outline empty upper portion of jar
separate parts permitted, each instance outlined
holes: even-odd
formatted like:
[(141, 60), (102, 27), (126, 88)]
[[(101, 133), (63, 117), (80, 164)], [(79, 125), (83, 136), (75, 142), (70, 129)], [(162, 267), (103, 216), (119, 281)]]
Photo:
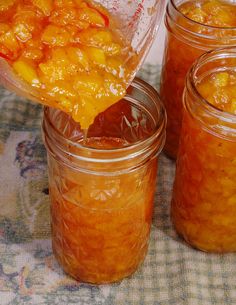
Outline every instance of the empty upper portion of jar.
[[(228, 47), (211, 51), (201, 56), (195, 63), (187, 76), (185, 93), (184, 96), (184, 104), (187, 110), (191, 113), (192, 117), (199, 121), (203, 126), (206, 129), (210, 132), (227, 139), (231, 141), (236, 141), (236, 114), (222, 110), (224, 108), (219, 105), (214, 105), (204, 98), (200, 93), (198, 87), (202, 80), (211, 75), (222, 73), (236, 73), (236, 47)], [(224, 101), (224, 85), (221, 89), (222, 93), (221, 100)]]
[(155, 156), (161, 151), (165, 140), (165, 133), (166, 117), (164, 108), (155, 89), (139, 79), (135, 79), (129, 89), (125, 98), (96, 117), (93, 125), (91, 125), (86, 134), (81, 129), (79, 124), (74, 122), (72, 118), (59, 110), (49, 108), (45, 108), (44, 114), (43, 127), (45, 142), (49, 152), (69, 166), (84, 168), (86, 170), (106, 171), (110, 172), (114, 171), (127, 169), (131, 170)]
[[(207, 50), (223, 46), (223, 45), (228, 46), (236, 44), (236, 27), (232, 26), (221, 26), (219, 22), (219, 26), (214, 25), (210, 25), (210, 21), (208, 24), (204, 24), (204, 19), (199, 18), (198, 21), (192, 19), (183, 13), (183, 11), (181, 8), (183, 4), (188, 2), (201, 4), (199, 3), (211, 2), (208, 0), (186, 1), (180, 0), (170, 0), (167, 7), (166, 16), (166, 25), (169, 31), (170, 31), (180, 39), (191, 45), (199, 48), (203, 50)], [(234, 0), (225, 1), (224, 2), (230, 4), (236, 10), (236, 5)], [(215, 8), (218, 2), (221, 3), (224, 1), (220, 1), (215, 1)], [(235, 24), (236, 22), (236, 14), (235, 16)]]

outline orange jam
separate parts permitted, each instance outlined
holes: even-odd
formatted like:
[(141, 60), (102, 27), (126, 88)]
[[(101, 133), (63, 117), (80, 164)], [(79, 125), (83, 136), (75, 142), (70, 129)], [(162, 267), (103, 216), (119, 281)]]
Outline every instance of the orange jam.
[(209, 50), (224, 46), (231, 46), (236, 44), (236, 4), (232, 1), (208, 0), (186, 1), (179, 6), (177, 0), (171, 0), (168, 6), (166, 18), (166, 23), (168, 32), (161, 83), (161, 96), (166, 108), (168, 117), (167, 130), (167, 140), (165, 148), (165, 152), (172, 158), (176, 158), (178, 150), (180, 131), (181, 133), (182, 111), (182, 98), (186, 74), (193, 63), (200, 55)]
[[(180, 141), (180, 146), (177, 164), (177, 169), (172, 202), (172, 218), (177, 232), (184, 237), (186, 241), (196, 248), (206, 251), (223, 253), (236, 251), (236, 131), (236, 69), (232, 70), (225, 70), (211, 73), (200, 80), (196, 84), (196, 88), (201, 97), (207, 100), (204, 104), (204, 110), (198, 107), (200, 102), (195, 99), (191, 101), (192, 97), (189, 93), (185, 94), (186, 109), (184, 111), (182, 131)], [(210, 111), (216, 115), (211, 115)]]
[[(68, 113), (81, 124), (82, 128), (87, 129), (98, 113), (103, 111), (123, 97), (132, 71), (132, 59), (134, 54), (126, 41), (121, 36), (117, 22), (110, 16), (107, 10), (98, 4), (87, 0), (5, 0), (0, 2), (0, 55), (10, 63), (15, 71), (22, 79), (42, 92), (48, 105), (58, 108)], [(129, 67), (126, 62), (129, 57)]]
[[(132, 87), (130, 93), (134, 98), (122, 100), (98, 115), (93, 123), (87, 131), (86, 141), (80, 127), (70, 116), (60, 111), (50, 108), (45, 110), (43, 125), (44, 137), (48, 153), (49, 180), (51, 203), (52, 244), (54, 253), (62, 268), (71, 276), (80, 281), (98, 284), (118, 281), (132, 274), (143, 261), (147, 252), (152, 218), (157, 169), (157, 156), (163, 146), (165, 137), (165, 123), (164, 108), (160, 107), (159, 100), (150, 100), (156, 94), (153, 89), (147, 88), (153, 93), (150, 99), (144, 91), (139, 93), (144, 84), (136, 80), (138, 87)], [(135, 94), (141, 98), (142, 107), (136, 99)]]
[(236, 27), (236, 5), (230, 1), (212, 0), (204, 0), (200, 1), (189, 1), (184, 3), (179, 7), (179, 11), (184, 15), (194, 21), (202, 24), (211, 26), (220, 27)]
[[(51, 206), (52, 240), (53, 251), (59, 263), (68, 274), (78, 280), (97, 284), (115, 282), (124, 278), (135, 272), (138, 267), (143, 261), (147, 253), (153, 208), (153, 200), (155, 187), (157, 166), (155, 159), (147, 166), (128, 174), (122, 174), (108, 177), (101, 174), (94, 175), (68, 169), (51, 158), (49, 166)], [(87, 144), (94, 148), (107, 149), (114, 149), (121, 148), (128, 144), (119, 139), (109, 138), (91, 138)]]
[(205, 78), (196, 86), (200, 94), (210, 103), (216, 107), (226, 112), (229, 112), (236, 115), (236, 71), (226, 71), (222, 72), (216, 72)]

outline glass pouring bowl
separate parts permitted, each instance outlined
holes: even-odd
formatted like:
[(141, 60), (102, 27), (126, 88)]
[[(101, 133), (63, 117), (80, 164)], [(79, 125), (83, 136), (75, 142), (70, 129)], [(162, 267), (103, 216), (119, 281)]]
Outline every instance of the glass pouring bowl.
[[(120, 28), (118, 29), (127, 40), (132, 47), (138, 58), (137, 63), (130, 78), (129, 83), (130, 84), (138, 71), (148, 53), (160, 25), (165, 5), (166, 0), (137, 0), (133, 1), (127, 0), (115, 0), (111, 1), (107, 0), (97, 0), (96, 2), (104, 6), (118, 22)], [(7, 89), (16, 93), (16, 94), (45, 105), (56, 106), (56, 101), (50, 100), (50, 97), (34, 87), (33, 87), (18, 77), (11, 67), (4, 58), (0, 58), (0, 83)], [(127, 57), (126, 61), (128, 62), (132, 58)]]

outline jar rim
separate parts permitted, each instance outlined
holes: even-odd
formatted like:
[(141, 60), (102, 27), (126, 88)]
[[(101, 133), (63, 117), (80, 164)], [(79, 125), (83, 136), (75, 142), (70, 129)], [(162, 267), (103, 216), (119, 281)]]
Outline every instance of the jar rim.
[[(144, 81), (138, 78), (135, 78), (131, 85), (135, 88), (138, 89), (144, 90), (147, 95), (155, 102), (155, 106), (158, 110), (158, 118), (155, 123), (155, 127), (152, 132), (148, 137), (126, 146), (109, 149), (103, 149), (85, 146), (83, 146), (81, 142), (76, 142), (70, 139), (67, 139), (54, 125), (49, 117), (48, 111), (48, 107), (45, 107), (44, 110), (43, 131), (47, 138), (49, 133), (47, 129), (48, 128), (56, 135), (53, 140), (58, 143), (63, 142), (63, 147), (71, 147), (82, 152), (86, 152), (86, 157), (80, 156), (76, 154), (69, 152), (68, 153), (74, 157), (86, 160), (90, 159), (96, 162), (106, 162), (111, 159), (114, 161), (121, 161), (131, 156), (136, 157), (137, 155), (137, 150), (142, 149), (153, 143), (156, 139), (160, 138), (165, 135), (166, 119), (166, 114), (164, 106), (161, 100), (157, 91), (151, 86)], [(164, 137), (159, 148), (158, 152), (160, 152), (164, 145)], [(117, 158), (114, 160), (114, 151), (117, 155)], [(92, 155), (96, 153), (97, 158), (93, 158)], [(102, 161), (98, 156), (102, 155)], [(127, 94), (127, 99), (129, 96)], [(47, 125), (45, 128), (45, 124)]]
[(208, 51), (200, 56), (194, 63), (188, 73), (186, 79), (186, 89), (187, 91), (191, 91), (200, 105), (204, 107), (206, 111), (217, 118), (219, 118), (223, 121), (234, 123), (236, 123), (236, 114), (223, 110), (212, 104), (206, 99), (201, 95), (196, 86), (196, 75), (200, 68), (204, 66), (210, 59), (216, 59), (220, 57), (223, 57), (228, 54), (232, 54), (234, 55), (230, 57), (236, 58), (236, 47), (226, 47)]
[[(174, 0), (170, 0), (170, 2), (169, 2), (173, 7), (178, 14), (185, 19), (193, 23), (194, 24), (204, 26), (206, 28), (218, 30), (236, 30), (236, 26), (232, 27), (224, 27), (208, 25), (205, 24), (194, 20), (188, 17), (180, 11), (178, 7), (174, 2)], [(208, 35), (203, 35), (199, 33), (195, 33), (199, 35), (199, 36), (203, 36), (205, 37)], [(189, 32), (193, 33), (192, 31)]]

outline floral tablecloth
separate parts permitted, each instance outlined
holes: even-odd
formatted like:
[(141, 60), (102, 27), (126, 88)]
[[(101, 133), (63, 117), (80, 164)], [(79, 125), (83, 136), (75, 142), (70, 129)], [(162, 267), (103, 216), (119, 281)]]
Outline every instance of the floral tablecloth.
[[(169, 208), (175, 164), (164, 156), (160, 156), (160, 161), (157, 190), (155, 198), (155, 209), (149, 250), (144, 264), (133, 276), (119, 283), (112, 285), (93, 286), (76, 282), (64, 274), (53, 257), (50, 240), (49, 207), (46, 158), (45, 150), (42, 143), (40, 130), (41, 106), (29, 102), (1, 89), (0, 94), (0, 305), (69, 305), (74, 304), (85, 305), (219, 305), (236, 304), (236, 255), (210, 255), (195, 250), (189, 247), (177, 237), (171, 225), (169, 217)], [(141, 72), (141, 76), (153, 85), (157, 85), (159, 78), (157, 68), (149, 65)]]

